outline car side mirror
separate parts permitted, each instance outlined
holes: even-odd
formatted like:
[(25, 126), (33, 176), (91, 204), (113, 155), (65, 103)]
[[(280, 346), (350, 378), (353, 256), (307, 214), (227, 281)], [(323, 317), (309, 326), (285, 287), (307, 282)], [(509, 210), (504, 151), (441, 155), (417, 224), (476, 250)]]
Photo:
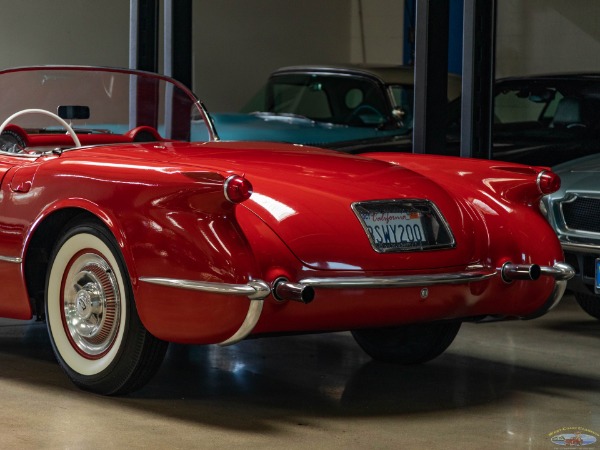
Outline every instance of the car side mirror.
[(401, 127), (404, 126), (405, 116), (406, 118), (406, 111), (401, 107), (397, 106), (392, 109), (392, 115), (393, 121)]

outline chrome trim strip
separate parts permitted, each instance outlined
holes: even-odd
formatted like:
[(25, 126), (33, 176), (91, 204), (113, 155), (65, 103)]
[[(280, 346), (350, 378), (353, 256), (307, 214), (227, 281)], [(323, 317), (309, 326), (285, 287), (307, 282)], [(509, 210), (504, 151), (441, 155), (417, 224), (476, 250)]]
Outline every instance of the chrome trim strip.
[(554, 278), (557, 282), (557, 284), (562, 281), (566, 281), (572, 278), (575, 274), (575, 270), (568, 264), (558, 262), (560, 263), (555, 263), (553, 267), (545, 266), (541, 266), (541, 275), (550, 276)]
[(545, 170), (543, 170), (539, 172), (536, 178), (536, 185), (540, 194), (545, 195), (542, 191), (541, 188), (541, 181), (542, 175), (546, 172), (548, 172)]
[(4, 256), (0, 255), (0, 262), (7, 262), (11, 263), (20, 264), (22, 263), (22, 258), (20, 257), (14, 257)]
[(300, 280), (299, 283), (321, 288), (389, 288), (402, 287), (427, 286), (441, 284), (459, 284), (486, 280), (498, 275), (498, 270), (489, 268), (470, 271), (440, 274), (380, 277), (348, 277), (326, 278), (308, 278)]
[(207, 109), (204, 103), (198, 100), (197, 100), (195, 104), (197, 108), (198, 108), (200, 112), (202, 117), (206, 123), (210, 141), (220, 141), (220, 138), (216, 129), (214, 122)]
[(139, 277), (140, 280), (148, 283), (171, 287), (219, 294), (241, 296), (245, 296), (252, 300), (262, 300), (270, 294), (271, 290), (268, 284), (260, 280), (255, 280), (251, 281), (246, 284), (235, 284), (211, 282), (206, 282), (156, 277)]
[[(487, 280), (501, 274), (501, 268), (497, 269), (484, 268), (479, 266), (475, 266), (462, 272), (422, 275), (379, 277), (352, 277), (308, 278), (302, 279), (297, 283), (319, 288), (388, 288), (426, 286), (445, 284), (462, 284)], [(553, 266), (540, 266), (541, 275), (553, 277), (557, 282), (570, 279), (574, 276), (574, 270), (570, 265), (563, 263), (557, 263)]]
[(263, 300), (252, 300), (250, 303), (246, 318), (236, 333), (226, 340), (217, 345), (224, 346), (235, 344), (248, 336), (254, 328), (259, 319), (260, 318), (264, 302)]
[(578, 252), (600, 254), (600, 245), (596, 244), (588, 243), (579, 243), (560, 241), (563, 250)]

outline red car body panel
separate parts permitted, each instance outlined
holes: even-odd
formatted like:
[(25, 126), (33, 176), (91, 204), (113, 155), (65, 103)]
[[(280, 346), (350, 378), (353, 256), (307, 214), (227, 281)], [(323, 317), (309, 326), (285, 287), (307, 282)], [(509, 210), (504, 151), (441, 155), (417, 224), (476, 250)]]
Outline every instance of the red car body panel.
[[(391, 274), (411, 275), (457, 271), (475, 263), (497, 268), (504, 261), (550, 265), (562, 259), (561, 249), (543, 217), (526, 205), (536, 199), (525, 195), (522, 202), (505, 200), (521, 185), (531, 185), (534, 170), (513, 172), (488, 161), (469, 162), (433, 157), (397, 156), (404, 167), (373, 159), (280, 144), (248, 144), (230, 143), (196, 144), (164, 143), (88, 149), (43, 157), (7, 172), (3, 180), (0, 225), (0, 254), (24, 257), (28, 240), (39, 222), (59, 209), (82, 208), (101, 218), (119, 240), (134, 287), (137, 306), (144, 325), (156, 336), (169, 341), (205, 343), (222, 341), (240, 326), (248, 310), (247, 300), (140, 283), (141, 275), (242, 284), (254, 278), (273, 280), (281, 275), (291, 280), (323, 276), (383, 276)], [(316, 301), (308, 305), (268, 300), (254, 332), (338, 330), (485, 315), (526, 316), (538, 309), (551, 293), (555, 282), (549, 278), (507, 284), (498, 278), (464, 285), (430, 287), (428, 299), (421, 299), (420, 288), (388, 289), (317, 290)], [(456, 239), (456, 248), (437, 251), (378, 254), (373, 249), (349, 205), (354, 201), (409, 197), (433, 199), (449, 223)], [(242, 173), (254, 184), (254, 196), (273, 198), (290, 211), (302, 211), (279, 220), (254, 199), (236, 207), (223, 200), (222, 181), (228, 173), (217, 167), (227, 165), (231, 172)], [(24, 319), (32, 313), (24, 283), (11, 284), (10, 295), (0, 298), (0, 314)], [(459, 161), (465, 174), (460, 183), (448, 183)], [(531, 226), (537, 229), (535, 242), (530, 236)], [(439, 183), (424, 177), (433, 172)], [(23, 278), (13, 270), (5, 276)], [(335, 192), (327, 192), (327, 185), (335, 186)], [(29, 182), (27, 192), (18, 189)], [(65, 186), (73, 187), (66, 196)]]

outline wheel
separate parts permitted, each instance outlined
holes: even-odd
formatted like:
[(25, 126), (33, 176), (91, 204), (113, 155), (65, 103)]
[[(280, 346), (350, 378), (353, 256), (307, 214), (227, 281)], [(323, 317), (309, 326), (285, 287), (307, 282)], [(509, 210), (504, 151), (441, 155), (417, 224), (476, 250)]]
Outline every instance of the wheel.
[(575, 292), (575, 296), (576, 300), (582, 309), (591, 316), (597, 319), (600, 319), (600, 296), (584, 293), (579, 292)]
[(119, 248), (112, 234), (102, 225), (93, 221), (78, 221), (69, 226), (59, 239), (52, 254), (46, 280), (46, 292), (45, 307), (48, 329), (53, 349), (60, 365), (75, 384), (82, 389), (105, 395), (125, 394), (141, 387), (152, 377), (162, 362), (168, 344), (154, 337), (145, 329), (138, 316), (133, 298), (131, 286)]
[(406, 325), (398, 327), (356, 330), (352, 331), (353, 337), (364, 351), (375, 360), (403, 364), (416, 364), (425, 362), (435, 358), (445, 351), (452, 342), (460, 329), (461, 322), (445, 322), (443, 323), (419, 324)]

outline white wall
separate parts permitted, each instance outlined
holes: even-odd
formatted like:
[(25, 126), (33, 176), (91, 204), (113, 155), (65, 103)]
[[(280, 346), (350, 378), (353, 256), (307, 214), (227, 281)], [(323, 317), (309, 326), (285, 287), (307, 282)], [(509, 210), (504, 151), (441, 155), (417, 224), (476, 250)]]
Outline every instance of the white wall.
[(545, 73), (560, 71), (600, 71), (600, 1), (596, 0), (499, 0), (497, 31), (497, 77), (520, 74)]
[(350, 61), (354, 63), (402, 64), (403, 58), (404, 1), (376, 0), (351, 0), (351, 50)]
[(70, 64), (128, 66), (129, 15), (129, 2), (125, 0), (20, 0), (0, 0), (0, 68), (42, 64)]
[(193, 4), (195, 92), (207, 103), (209, 110), (238, 110), (264, 82), (271, 71), (282, 66), (298, 64), (348, 62), (350, 57), (350, 0), (195, 0)]
[[(401, 0), (193, 0), (194, 88), (211, 110), (236, 110), (259, 88), (271, 70), (281, 66), (296, 64), (349, 62), (398, 63), (402, 62), (402, 43), (404, 4)], [(119, 66), (128, 66), (129, 26), (129, 0), (0, 0), (2, 15), (0, 30), (0, 68), (36, 64), (77, 64)], [(558, 71), (600, 70), (600, 0), (498, 0), (497, 76)]]
[[(194, 0), (193, 4), (194, 88), (212, 111), (238, 109), (261, 85), (271, 71), (277, 67), (294, 64), (347, 62), (350, 58), (350, 0)], [(0, 0), (2, 15), (0, 30), (0, 68), (41, 64), (84, 64), (128, 67), (129, 43), (129, 0)]]

